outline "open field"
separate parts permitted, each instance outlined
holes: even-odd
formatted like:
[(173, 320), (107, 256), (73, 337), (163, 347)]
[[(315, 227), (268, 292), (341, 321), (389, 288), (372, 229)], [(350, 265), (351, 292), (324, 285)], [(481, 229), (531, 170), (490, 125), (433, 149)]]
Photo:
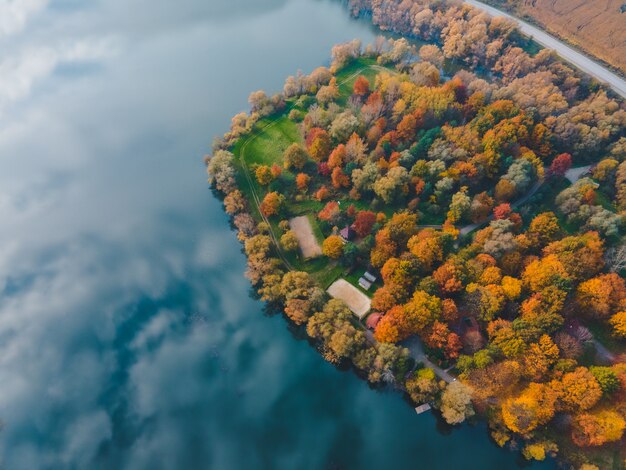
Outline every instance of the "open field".
[(626, 11), (622, 13), (623, 0), (487, 0), (484, 2), (514, 13), (521, 18), (539, 25), (547, 31), (564, 39), (575, 46), (620, 70), (622, 74), (626, 73)]
[(322, 251), (317, 239), (313, 231), (310, 220), (307, 216), (301, 216), (290, 219), (289, 224), (291, 229), (295, 234), (298, 240), (301, 251), (304, 258), (313, 258), (321, 255)]
[(354, 286), (344, 279), (337, 279), (326, 291), (334, 298), (342, 300), (359, 319), (362, 319), (369, 311), (371, 307), (371, 302), (369, 298)]

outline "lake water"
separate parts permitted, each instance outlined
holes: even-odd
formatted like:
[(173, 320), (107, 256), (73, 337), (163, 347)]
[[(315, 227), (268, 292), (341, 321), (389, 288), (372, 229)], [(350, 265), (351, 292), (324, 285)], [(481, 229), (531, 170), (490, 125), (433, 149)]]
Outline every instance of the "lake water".
[(7, 469), (382, 469), (515, 469), (518, 457), (491, 444), (483, 426), (448, 429), (438, 425), (433, 414), (416, 415), (399, 394), (371, 390), (365, 382), (324, 362), (308, 343), (293, 333), (281, 316), (267, 316), (243, 276), (246, 262), (220, 205), (207, 188), (202, 158), (214, 136), (224, 133), (232, 115), (247, 108), (247, 94), (256, 89), (279, 90), (286, 75), (327, 63), (332, 44), (357, 37), (369, 42), (375, 33), (366, 22), (352, 21), (340, 3), (329, 0), (28, 0), (0, 3), (0, 363), (1, 459)]

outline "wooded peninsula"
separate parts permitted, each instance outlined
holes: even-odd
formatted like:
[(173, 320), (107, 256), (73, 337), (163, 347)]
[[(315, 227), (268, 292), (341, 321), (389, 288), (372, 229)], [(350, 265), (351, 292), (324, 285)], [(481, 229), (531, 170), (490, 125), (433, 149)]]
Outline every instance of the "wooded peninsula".
[(210, 185), (221, 194), (249, 262), (246, 275), (261, 298), (306, 332), (327, 361), (350, 365), (371, 383), (398, 387), (417, 405), (432, 404), (450, 425), (479, 417), (486, 419), (496, 444), (520, 450), (528, 460), (557, 456), (574, 469), (623, 468), (626, 460), (626, 246), (626, 109), (623, 102), (546, 50), (540, 50), (505, 19), (491, 18), (465, 5), (443, 2), (353, 0), (349, 5), (355, 15), (368, 15), (376, 25), (407, 37), (379, 40), (365, 47), (357, 40), (333, 47), (331, 66), (287, 78), (281, 94), (251, 93), (251, 112), (238, 114), (207, 160)]

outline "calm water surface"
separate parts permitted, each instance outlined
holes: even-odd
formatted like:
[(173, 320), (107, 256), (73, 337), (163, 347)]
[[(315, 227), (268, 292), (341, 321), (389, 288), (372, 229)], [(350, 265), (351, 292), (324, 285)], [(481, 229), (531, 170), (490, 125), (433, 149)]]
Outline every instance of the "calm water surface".
[(327, 0), (44, 0), (0, 1), (0, 372), (0, 416), (4, 422), (0, 446), (3, 464), (6, 469), (418, 469), (496, 469), (516, 467), (516, 456), (493, 446), (483, 427), (440, 430), (433, 415), (416, 416), (398, 394), (372, 391), (364, 382), (325, 363), (306, 342), (293, 336), (283, 318), (265, 316), (243, 276), (245, 260), (220, 206), (208, 190), (202, 160), (213, 137), (226, 131), (230, 116), (246, 108), (247, 94), (259, 88), (277, 92), (287, 75), (326, 63), (332, 44), (358, 37), (368, 42), (375, 34), (365, 22), (352, 21), (340, 4)]

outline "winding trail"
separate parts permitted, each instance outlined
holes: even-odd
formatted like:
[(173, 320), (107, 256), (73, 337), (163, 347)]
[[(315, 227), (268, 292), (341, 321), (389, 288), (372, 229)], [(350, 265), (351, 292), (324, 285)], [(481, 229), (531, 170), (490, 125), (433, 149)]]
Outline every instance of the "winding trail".
[[(539, 189), (543, 184), (545, 182), (545, 178), (541, 178), (533, 185), (527, 193), (515, 202), (511, 204), (511, 208), (516, 208), (523, 204), (531, 198)], [(490, 216), (483, 220), (479, 222), (468, 225), (461, 228), (459, 232), (461, 235), (465, 235), (473, 231), (479, 227), (486, 224), (494, 218), (493, 213)]]
[(476, 0), (463, 0), (468, 4), (476, 8), (484, 11), (494, 17), (505, 17), (515, 22), (522, 33), (530, 37), (543, 46), (553, 50), (561, 57), (583, 71), (609, 86), (618, 94), (623, 98), (626, 98), (626, 81), (610, 70), (582, 53), (567, 45), (560, 40), (537, 27), (530, 24), (514, 16)]
[[(527, 202), (539, 189), (545, 182), (546, 178), (545, 177), (538, 180), (525, 195), (511, 204), (511, 208), (516, 208)], [(573, 184), (586, 174), (591, 169), (592, 165), (588, 165), (580, 167), (572, 168), (567, 171), (564, 176)], [(485, 224), (493, 219), (493, 214), (482, 221), (465, 226), (460, 229), (460, 234), (465, 235), (471, 232), (477, 228)], [(548, 172), (547, 167), (543, 171)]]
[(614, 354), (609, 350), (599, 341), (594, 338), (590, 341), (594, 346), (596, 350), (597, 355), (599, 355), (602, 359), (610, 364), (614, 364), (616, 362), (616, 358)]
[(421, 341), (419, 337), (414, 336), (400, 343), (400, 345), (407, 348), (411, 357), (417, 362), (421, 362), (425, 366), (433, 370), (436, 376), (448, 383), (458, 380), (456, 378), (445, 370), (433, 363), (428, 357), (425, 352)]

